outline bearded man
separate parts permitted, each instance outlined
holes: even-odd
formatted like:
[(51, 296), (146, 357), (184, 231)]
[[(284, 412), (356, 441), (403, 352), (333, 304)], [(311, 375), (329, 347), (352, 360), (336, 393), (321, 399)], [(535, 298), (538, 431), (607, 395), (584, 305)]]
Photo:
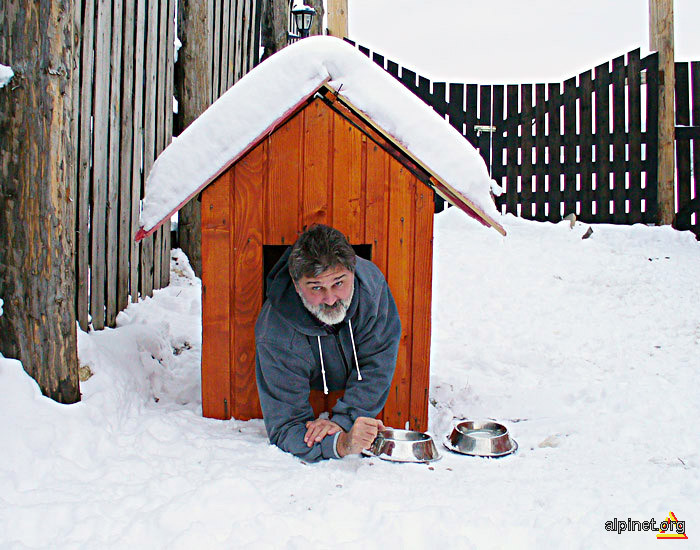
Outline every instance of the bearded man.
[[(265, 424), (270, 441), (283, 450), (310, 461), (356, 454), (369, 447), (383, 425), (376, 417), (386, 403), (396, 363), (401, 332), (401, 325), (394, 299), (381, 272), (372, 262), (358, 257), (342, 233), (326, 225), (315, 225), (303, 233), (272, 269), (267, 278), (267, 297), (256, 324), (256, 379)], [(333, 408), (331, 418), (315, 418), (309, 399), (310, 389), (329, 391), (344, 389), (344, 395)]]

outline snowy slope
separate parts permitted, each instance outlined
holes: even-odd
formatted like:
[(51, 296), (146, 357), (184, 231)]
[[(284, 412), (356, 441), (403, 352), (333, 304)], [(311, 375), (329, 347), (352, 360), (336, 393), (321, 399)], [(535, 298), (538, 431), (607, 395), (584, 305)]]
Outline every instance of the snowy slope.
[(0, 358), (0, 548), (382, 548), (386, 547), (533, 548), (657, 548), (654, 532), (608, 533), (603, 526), (614, 518), (663, 521), (671, 511), (687, 523), (688, 549), (700, 535), (700, 448), (694, 423), (700, 415), (700, 246), (691, 235), (666, 228), (594, 226), (590, 239), (580, 239), (588, 226), (526, 222), (507, 216), (505, 239), (452, 208), (436, 217), (430, 429), (438, 441), (448, 433), (454, 417), (491, 417), (505, 422), (521, 447), (516, 455), (494, 461), (444, 453), (441, 461), (431, 464), (395, 464), (355, 457), (309, 465), (268, 445), (262, 421), (217, 421), (200, 417), (200, 287), (181, 253), (174, 251), (172, 284), (118, 316), (119, 328), (79, 335), (79, 360), (95, 374), (82, 385), (83, 402), (65, 407), (43, 398), (17, 361)]

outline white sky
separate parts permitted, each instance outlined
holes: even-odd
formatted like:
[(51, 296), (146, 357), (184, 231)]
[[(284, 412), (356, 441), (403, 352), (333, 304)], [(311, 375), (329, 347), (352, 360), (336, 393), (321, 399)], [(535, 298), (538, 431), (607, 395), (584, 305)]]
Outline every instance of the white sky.
[[(431, 79), (460, 82), (512, 82), (561, 81), (638, 47), (644, 55), (648, 50), (648, 0), (349, 0), (349, 33), (351, 38)], [(676, 60), (700, 60), (700, 0), (674, 0)]]

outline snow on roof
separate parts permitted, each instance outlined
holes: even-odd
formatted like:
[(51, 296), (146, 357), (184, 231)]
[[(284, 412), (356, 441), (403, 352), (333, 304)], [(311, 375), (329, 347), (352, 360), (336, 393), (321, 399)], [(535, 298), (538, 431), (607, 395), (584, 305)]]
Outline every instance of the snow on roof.
[(247, 74), (215, 102), (163, 151), (154, 164), (147, 181), (140, 221), (142, 227), (136, 239), (142, 238), (153, 231), (223, 171), (261, 137), (272, 131), (276, 123), (325, 84), (334, 89), (353, 106), (361, 111), (438, 177), (465, 197), (489, 218), (500, 216), (490, 195), (491, 181), (485, 163), (477, 151), (449, 123), (377, 65), (344, 41), (332, 37), (318, 36), (301, 40), (275, 54)]

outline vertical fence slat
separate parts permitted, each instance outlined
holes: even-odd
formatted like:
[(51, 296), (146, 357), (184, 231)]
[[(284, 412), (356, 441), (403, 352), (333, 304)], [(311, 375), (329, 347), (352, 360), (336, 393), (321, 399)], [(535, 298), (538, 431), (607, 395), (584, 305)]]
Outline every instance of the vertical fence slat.
[[(236, 73), (235, 78), (237, 82), (245, 73), (245, 69), (243, 55), (243, 42), (242, 33), (236, 33), (235, 40), (236, 60)], [(236, 28), (244, 28), (244, 6), (245, 0), (237, 0), (236, 9)]]
[(117, 286), (117, 308), (119, 312), (127, 306), (130, 288), (130, 271), (135, 270), (131, 255), (133, 236), (131, 219), (133, 206), (131, 194), (132, 190), (131, 179), (133, 175), (132, 165), (133, 159), (133, 118), (135, 106), (134, 101), (134, 75), (135, 69), (134, 58), (135, 18), (136, 4), (135, 0), (125, 0), (123, 16), (122, 70), (121, 95), (122, 100), (121, 119), (119, 205), (118, 281)]
[(231, 0), (224, 0), (220, 2), (221, 6), (221, 51), (220, 74), (220, 82), (221, 90), (220, 95), (224, 93), (232, 84), (231, 71), (234, 56), (231, 23)]
[(562, 193), (561, 188), (562, 160), (561, 113), (562, 97), (560, 84), (548, 84), (548, 109), (549, 130), (548, 135), (549, 149), (548, 202), (548, 210), (547, 219), (553, 222), (557, 222), (561, 220), (561, 213)]
[(545, 205), (547, 202), (547, 193), (545, 189), (545, 183), (548, 173), (546, 158), (547, 152), (547, 87), (543, 84), (537, 84), (535, 87), (535, 153), (536, 157), (535, 166), (535, 177), (536, 183), (534, 200), (535, 202), (535, 210), (532, 214), (534, 220), (544, 221), (548, 218), (545, 209)]
[[(166, 89), (164, 109), (165, 113), (165, 131), (164, 135), (165, 139), (164, 148), (168, 146), (172, 140), (173, 128), (173, 106), (174, 84), (174, 67), (175, 53), (174, 48), (176, 0), (169, 0), (168, 5), (167, 30), (166, 43), (167, 52), (166, 71)], [(160, 285), (161, 289), (170, 283), (170, 261), (171, 239), (171, 225), (169, 220), (163, 225), (163, 232), (161, 258), (162, 263)]]
[[(154, 159), (156, 139), (156, 121), (157, 87), (156, 75), (158, 38), (158, 3), (150, 2), (147, 6), (147, 28), (145, 58), (144, 116), (144, 128), (143, 147), (144, 151), (143, 164), (143, 176), (145, 180), (150, 172)], [(154, 261), (154, 242), (158, 237), (158, 231), (150, 237), (145, 238), (142, 242), (141, 267), (141, 291), (143, 296), (151, 296), (153, 291)]]
[(91, 279), (90, 290), (92, 322), (95, 329), (102, 329), (105, 325), (105, 292), (106, 258), (105, 244), (106, 238), (106, 220), (108, 173), (108, 145), (106, 137), (109, 131), (110, 71), (111, 27), (111, 2), (107, 0), (100, 0), (98, 5), (95, 53), (95, 96), (93, 116), (93, 133), (95, 137), (93, 152), (93, 179), (90, 229), (91, 233)]
[[(134, 64), (135, 68), (134, 79), (133, 151), (131, 188), (131, 230), (134, 235), (139, 228), (140, 201), (142, 190), (142, 167), (144, 159), (144, 141), (143, 137), (144, 123), (144, 82), (145, 76), (144, 65), (146, 41), (146, 7), (148, 0), (137, 0), (137, 10), (135, 22), (135, 53)], [(136, 243), (132, 238), (130, 254), (131, 258), (130, 291), (132, 302), (138, 299), (141, 286), (141, 259), (145, 242)]]
[[(682, 211), (691, 199), (690, 139), (676, 139), (676, 198), (678, 210), (674, 225), (677, 229), (686, 230), (690, 228), (690, 214)], [(676, 62), (675, 67), (675, 125), (680, 126), (690, 126), (690, 111), (689, 66), (688, 62)]]
[[(83, 31), (82, 13), (83, 7), (79, 1), (74, 7), (73, 22), (73, 69), (71, 74), (73, 95), (73, 102), (72, 106), (73, 114), (70, 131), (72, 143), (70, 162), (71, 166), (71, 182), (69, 199), (73, 209), (71, 213), (75, 224), (76, 238), (75, 242), (77, 246), (80, 228), (78, 218), (80, 198), (79, 190), (80, 174), (80, 164), (79, 160), (80, 148), (80, 130), (81, 78), (81, 38)], [(78, 306), (80, 267), (79, 256), (77, 252), (74, 259), (75, 263), (75, 290), (76, 320), (80, 323), (80, 310)]]
[(604, 223), (611, 221), (610, 210), (610, 186), (609, 182), (610, 164), (610, 158), (609, 145), (610, 141), (609, 122), (609, 68), (607, 63), (596, 66), (594, 83), (595, 93), (595, 127), (596, 145), (595, 150), (596, 164), (596, 219)]
[(641, 130), (641, 99), (640, 86), (641, 82), (640, 73), (640, 51), (638, 49), (629, 53), (627, 69), (627, 88), (628, 92), (627, 105), (629, 128), (628, 132), (629, 154), (628, 168), (629, 176), (629, 186), (627, 193), (629, 205), (628, 223), (640, 223), (642, 219), (641, 203), (642, 197), (642, 178), (641, 143), (642, 139)]
[(645, 58), (646, 78), (646, 107), (647, 105), (645, 135), (646, 163), (645, 210), (644, 222), (649, 223), (656, 223), (658, 208), (658, 195), (657, 191), (658, 179), (658, 115), (659, 111), (658, 94), (658, 52)]
[(588, 222), (593, 221), (592, 207), (594, 199), (593, 180), (593, 157), (592, 153), (593, 143), (593, 126), (592, 122), (593, 110), (593, 82), (591, 70), (580, 75), (580, 84), (581, 88), (580, 101), (580, 187), (580, 211), (578, 215), (581, 220)]
[[(491, 145), (492, 171), (492, 177), (499, 185), (503, 185), (503, 178), (505, 175), (505, 169), (503, 161), (503, 152), (505, 148), (504, 131), (505, 130), (503, 122), (504, 118), (504, 100), (505, 90), (503, 85), (494, 85), (492, 89), (492, 117), (493, 125), (496, 128), (492, 135), (493, 139)], [(498, 201), (500, 204), (500, 197)]]
[(94, 70), (95, 6), (94, 0), (86, 0), (83, 4), (82, 24), (81, 71), (80, 106), (80, 132), (78, 162), (79, 162), (77, 229), (76, 245), (77, 249), (77, 264), (76, 285), (77, 299), (76, 304), (78, 321), (82, 330), (87, 331), (89, 322), (89, 296), (88, 292), (90, 253), (90, 237), (89, 233), (90, 221), (90, 190), (92, 171), (91, 163), (93, 142), (92, 137), (92, 117)]
[(613, 99), (613, 133), (612, 137), (613, 153), (612, 165), (613, 181), (612, 195), (613, 203), (613, 214), (612, 219), (613, 223), (623, 223), (627, 222), (626, 203), (626, 184), (625, 180), (626, 164), (625, 153), (626, 137), (625, 88), (625, 61), (623, 56), (613, 59), (612, 87)]
[[(696, 126), (700, 126), (700, 61), (690, 63), (691, 71), (692, 105), (692, 124)], [(695, 201), (700, 201), (700, 139), (692, 139), (693, 166), (693, 196)], [(695, 221), (691, 227), (696, 236), (700, 236), (700, 209), (696, 207), (695, 214)]]
[(532, 105), (532, 85), (520, 85), (520, 100), (521, 104), (520, 111), (521, 118), (520, 155), (520, 190), (519, 201), (521, 205), (521, 211), (525, 213), (529, 218), (532, 214), (532, 208), (531, 206), (534, 201), (533, 177), (533, 156), (532, 152), (534, 143), (533, 134), (534, 111)]
[[(481, 126), (488, 127), (492, 126), (491, 99), (491, 86), (484, 85), (478, 87), (479, 105), (479, 111), (476, 123)], [(490, 167), (490, 158), (491, 154), (490, 147), (493, 133), (489, 130), (483, 131), (477, 132), (476, 141), (479, 152), (488, 167)]]
[(578, 171), (576, 150), (577, 138), (577, 123), (576, 78), (572, 78), (564, 81), (564, 94), (563, 98), (564, 110), (564, 119), (563, 124), (564, 132), (563, 139), (564, 161), (564, 188), (562, 197), (564, 205), (563, 210), (563, 216), (577, 212), (576, 201), (577, 203), (577, 187), (576, 176)]
[[(252, 4), (250, 0), (245, 0), (243, 14), (242, 27), (250, 27), (251, 17), (251, 8)], [(241, 51), (242, 58), (245, 57), (250, 48), (250, 34), (247, 32), (242, 32), (237, 34), (239, 34), (243, 36)], [(249, 70), (245, 59), (242, 59), (241, 68), (242, 66), (244, 72), (240, 75), (242, 76)], [(238, 0), (240, 4), (244, 0)]]
[(518, 128), (518, 113), (519, 109), (518, 100), (518, 94), (519, 90), (517, 85), (507, 85), (506, 130), (507, 134), (506, 141), (507, 156), (506, 167), (506, 211), (518, 215), (518, 197), (517, 178), (519, 165), (518, 158), (519, 143)]
[(114, 326), (118, 312), (117, 297), (118, 274), (119, 268), (118, 248), (119, 240), (119, 199), (121, 140), (121, 76), (123, 0), (112, 0), (111, 61), (111, 72), (109, 115), (108, 192), (107, 199), (106, 264), (106, 315), (105, 322), (107, 326)]
[(221, 19), (222, 3), (217, 1), (211, 2), (213, 11), (212, 26), (213, 24), (212, 35), (213, 39), (212, 44), (212, 102), (216, 100), (221, 94), (220, 73), (222, 41), (221, 24)]
[(447, 114), (449, 117), (449, 122), (458, 132), (466, 137), (469, 133), (469, 130), (464, 128), (466, 121), (466, 114), (464, 105), (465, 99), (465, 88), (464, 84), (460, 84), (450, 83), (448, 88), (449, 90), (449, 94), (447, 108)]
[(246, 30), (240, 17), (240, 4), (247, 0), (230, 0), (229, 15), (230, 24), (229, 25), (229, 46), (230, 50), (229, 59), (229, 86), (235, 84), (240, 78), (239, 74), (245, 74), (246, 70), (245, 63), (245, 55), (242, 50), (242, 35)]
[(478, 143), (475, 126), (477, 122), (477, 113), (478, 107), (477, 98), (478, 86), (473, 84), (468, 84), (465, 88), (465, 108), (463, 108), (463, 118), (465, 126), (464, 134), (468, 140), (474, 147), (478, 147)]

